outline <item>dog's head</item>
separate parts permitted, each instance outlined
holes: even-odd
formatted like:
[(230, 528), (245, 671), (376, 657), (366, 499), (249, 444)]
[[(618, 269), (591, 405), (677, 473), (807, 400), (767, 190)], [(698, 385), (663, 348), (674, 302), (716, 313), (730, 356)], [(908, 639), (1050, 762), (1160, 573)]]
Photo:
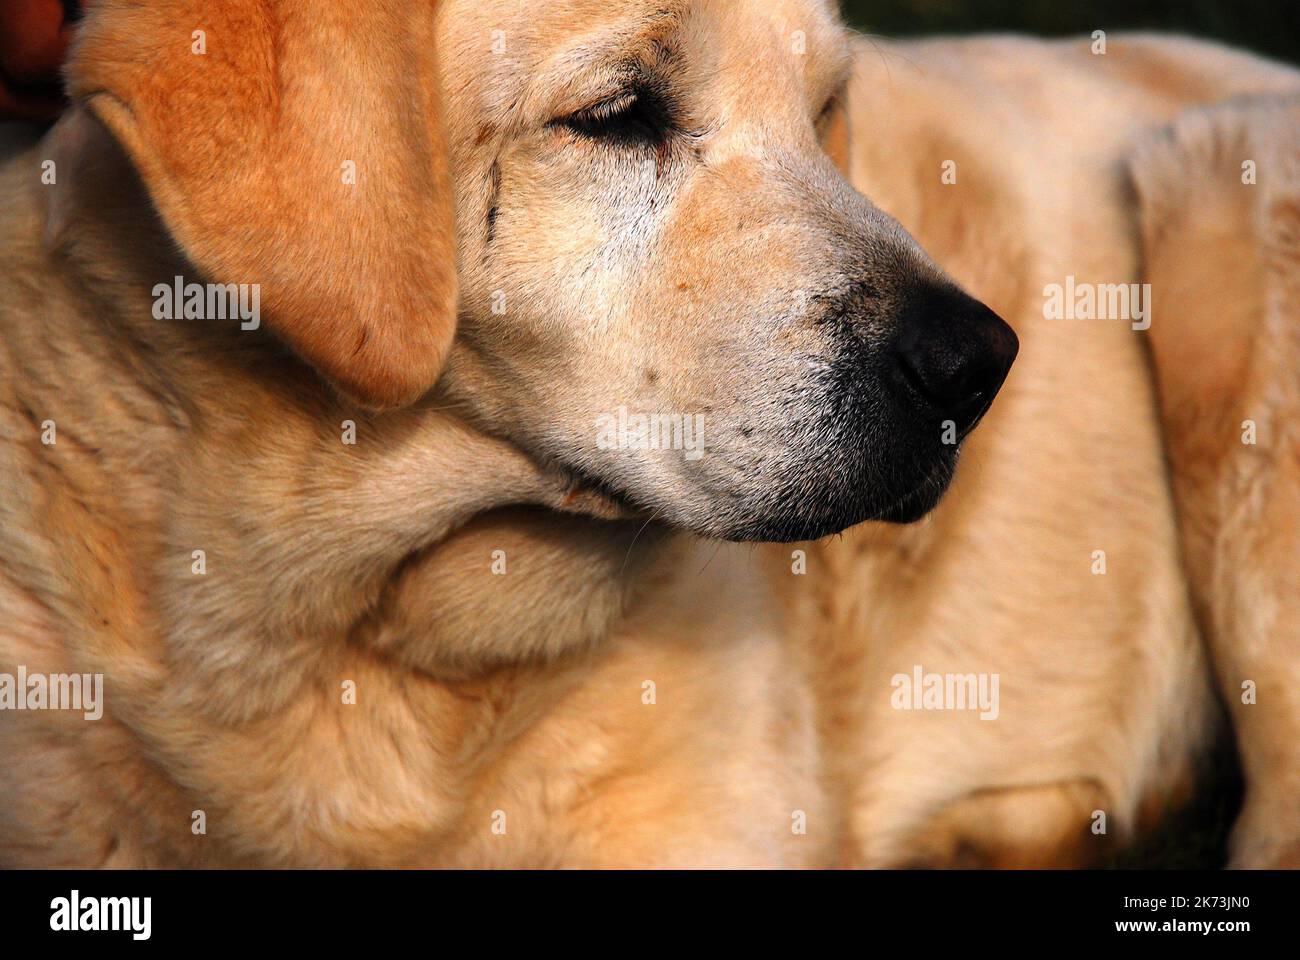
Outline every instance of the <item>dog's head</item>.
[(850, 67), (848, 35), (829, 1), (802, 0), (738, 3), (721, 0), (582, 0), (547, 4), (448, 0), (439, 11), (439, 31), (459, 220), (461, 323), (445, 385), (493, 430), (617, 499), (706, 536), (748, 540), (813, 539), (867, 519), (914, 520), (934, 506), (952, 472), (960, 441), (987, 409), (1016, 355), (1017, 338), (996, 315), (955, 288), (898, 224), (853, 190), (827, 151), (843, 148), (845, 91)]
[[(897, 223), (854, 191), (830, 154), (846, 159), (844, 95), (851, 65), (847, 34), (829, 0), (566, 0), (447, 0), (322, 6), (293, 0), (241, 0), (216, 7), (189, 0), (144, 5), (101, 0), (74, 53), (71, 90), (94, 109), (131, 154), (169, 230), (201, 273), (218, 282), (260, 281), (270, 327), (347, 395), (377, 409), (406, 404), (435, 383), (469, 421), (635, 513), (708, 536), (742, 540), (812, 539), (868, 519), (913, 521), (935, 505), (951, 476), (960, 442), (987, 409), (1017, 353), (1015, 334), (991, 312), (956, 288)], [(208, 39), (203, 54), (187, 50), (202, 31)]]

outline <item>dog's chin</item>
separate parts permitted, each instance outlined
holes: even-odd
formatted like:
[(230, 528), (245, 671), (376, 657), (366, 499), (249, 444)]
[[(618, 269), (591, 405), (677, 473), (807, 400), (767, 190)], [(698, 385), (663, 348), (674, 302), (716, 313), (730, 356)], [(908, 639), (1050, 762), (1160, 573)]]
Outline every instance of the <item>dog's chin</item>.
[(920, 481), (902, 494), (884, 502), (868, 519), (887, 523), (904, 525), (918, 522), (937, 508), (951, 486), (962, 447), (958, 446), (950, 453), (940, 457)]
[(733, 498), (726, 498), (729, 506), (710, 511), (675, 510), (671, 504), (650, 506), (639, 501), (635, 494), (622, 491), (598, 477), (571, 471), (572, 488), (561, 510), (607, 520), (637, 520), (673, 528), (708, 539), (741, 542), (789, 543), (815, 540), (831, 536), (862, 523), (871, 521), (902, 525), (917, 523), (937, 507), (950, 486), (956, 462), (956, 453), (939, 458), (923, 475), (894, 489), (877, 487), (874, 495), (845, 497), (842, 502), (829, 504), (814, 497), (778, 497), (777, 501), (783, 509), (774, 512), (756, 511), (737, 518)]
[(810, 516), (787, 514), (747, 522), (719, 534), (713, 533), (713, 538), (739, 542), (758, 542), (787, 543), (812, 541), (835, 535), (862, 523), (875, 522), (904, 525), (920, 521), (936, 508), (946, 491), (947, 482), (931, 481), (901, 497), (858, 505), (842, 512)]

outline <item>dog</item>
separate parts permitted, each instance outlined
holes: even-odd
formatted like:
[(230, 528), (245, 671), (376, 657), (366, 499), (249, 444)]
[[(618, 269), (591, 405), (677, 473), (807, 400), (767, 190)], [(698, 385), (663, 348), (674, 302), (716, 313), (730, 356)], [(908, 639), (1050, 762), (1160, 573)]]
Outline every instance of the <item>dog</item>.
[[(86, 14), (67, 67), (72, 110), (3, 170), (2, 306), (0, 664), (38, 676), (103, 676), (103, 717), (33, 709), (0, 715), (0, 863), (29, 866), (747, 866), (1062, 865), (1097, 862), (1186, 794), (1215, 717), (1164, 447), (1161, 400), (1137, 330), (1044, 319), (1040, 289), (1066, 277), (1138, 279), (1143, 253), (1124, 165), (1142, 136), (1196, 103), (1293, 88), (1293, 72), (1213, 47), (1144, 37), (1115, 42), (1104, 60), (1078, 44), (999, 40), (886, 46), (853, 39), (823, 0), (407, 4), (199, 3), (100, 1)], [(897, 681), (929, 671), (1000, 679), (984, 711), (899, 709)], [(1261, 817), (1238, 839), (1245, 856), (1277, 857), (1294, 822)]]

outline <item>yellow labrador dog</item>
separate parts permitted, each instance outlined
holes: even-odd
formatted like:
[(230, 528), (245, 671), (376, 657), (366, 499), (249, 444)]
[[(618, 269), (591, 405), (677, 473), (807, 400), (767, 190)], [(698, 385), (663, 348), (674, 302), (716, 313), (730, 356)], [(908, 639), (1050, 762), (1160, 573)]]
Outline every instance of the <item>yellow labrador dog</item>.
[[(0, 862), (9, 865), (586, 866), (1060, 865), (1095, 862), (1184, 797), (1214, 721), (1202, 627), (1226, 689), (1251, 670), (1259, 695), (1239, 720), (1252, 794), (1235, 848), (1241, 864), (1295, 856), (1295, 684), (1286, 685), (1287, 535), (1261, 518), (1296, 514), (1284, 363), (1254, 345), (1284, 345), (1296, 175), (1274, 101), (1250, 102), (1137, 148), (1186, 106), (1296, 86), (1297, 75), (1242, 55), (1166, 39), (1063, 44), (1002, 40), (878, 46), (851, 39), (825, 0), (346, 3), (101, 0), (83, 26), (67, 72), (75, 108), (0, 174), (0, 683)], [(1181, 291), (1155, 319), (1046, 316), (1045, 289), (1161, 281)], [(1259, 404), (1260, 442), (1243, 453), (1176, 416), (1189, 396), (1231, 422), (1243, 402)], [(1216, 250), (1217, 222), (1256, 269), (1220, 290), (1180, 243)], [(1236, 163), (1239, 143), (1256, 155), (1260, 190), (1244, 199), (1213, 178)], [(1183, 356), (1203, 326), (1231, 322), (1240, 349)], [(1219, 492), (1233, 483), (1260, 490), (1245, 518)], [(1171, 484), (1160, 402), (1170, 409), (1172, 461), (1193, 467)], [(1249, 538), (1269, 535), (1274, 564), (1258, 565)], [(1203, 539), (1181, 547), (1178, 511)], [(1147, 340), (1171, 361), (1152, 377)]]

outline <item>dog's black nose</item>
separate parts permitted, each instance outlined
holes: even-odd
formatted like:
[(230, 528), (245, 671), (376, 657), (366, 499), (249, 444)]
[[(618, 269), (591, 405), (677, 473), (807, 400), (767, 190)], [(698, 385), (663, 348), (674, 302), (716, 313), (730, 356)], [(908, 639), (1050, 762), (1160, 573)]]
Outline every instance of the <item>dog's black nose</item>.
[(966, 433), (983, 416), (1006, 377), (1018, 352), (1018, 338), (1008, 325), (990, 309), (955, 288), (934, 286), (912, 294), (903, 308), (899, 330), (893, 346), (897, 384), (905, 398), (915, 404), (918, 397), (944, 420), (953, 420), (960, 435)]

